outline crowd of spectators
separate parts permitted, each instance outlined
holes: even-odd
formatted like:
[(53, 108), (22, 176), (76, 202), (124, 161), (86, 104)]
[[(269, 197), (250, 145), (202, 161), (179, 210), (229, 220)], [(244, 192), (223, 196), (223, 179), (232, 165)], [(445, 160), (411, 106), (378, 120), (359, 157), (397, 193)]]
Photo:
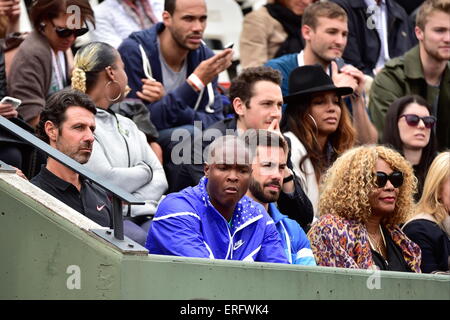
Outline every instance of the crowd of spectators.
[[(18, 106), (10, 99), (0, 101), (0, 114), (107, 180), (132, 194), (145, 205), (123, 206), (125, 235), (148, 249), (149, 253), (218, 259), (269, 262), (349, 268), (432, 273), (450, 272), (450, 58), (450, 0), (401, 1), (397, 0), (276, 0), (245, 14), (239, 41), (240, 66), (228, 89), (219, 85), (218, 77), (232, 65), (233, 47), (214, 52), (203, 41), (209, 17), (206, 0), (35, 0), (0, 0), (0, 98), (8, 96), (20, 100)], [(106, 229), (112, 226), (112, 205), (108, 193), (62, 164), (47, 156), (0, 128), (0, 160), (17, 168), (17, 173)], [(29, 18), (33, 31), (21, 33), (20, 19)], [(80, 46), (76, 40), (87, 36)]]

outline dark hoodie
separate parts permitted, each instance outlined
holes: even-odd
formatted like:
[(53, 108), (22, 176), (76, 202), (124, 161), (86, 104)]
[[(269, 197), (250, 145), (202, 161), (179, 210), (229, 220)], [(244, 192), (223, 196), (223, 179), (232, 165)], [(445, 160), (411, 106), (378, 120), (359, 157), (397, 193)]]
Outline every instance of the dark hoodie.
[[(169, 92), (160, 100), (153, 103), (145, 103), (151, 114), (151, 119), (158, 130), (172, 128), (188, 124), (193, 124), (194, 121), (202, 121), (203, 127), (206, 128), (218, 121), (223, 119), (223, 107), (221, 98), (217, 88), (217, 78), (213, 81), (214, 101), (211, 106), (212, 112), (206, 111), (210, 100), (206, 88), (205, 89), (200, 103), (197, 110), (194, 110), (199, 94), (186, 82), (175, 90)], [(162, 77), (161, 64), (159, 57), (157, 39), (157, 35), (163, 31), (165, 27), (163, 23), (159, 23), (145, 30), (132, 33), (128, 38), (124, 40), (118, 49), (124, 62), (129, 84), (132, 90), (128, 97), (137, 98), (136, 91), (140, 91), (142, 87), (142, 78), (146, 78), (143, 68), (143, 64), (139, 46), (141, 43), (150, 62), (152, 73), (152, 77), (156, 80), (164, 84)], [(187, 75), (190, 75), (200, 63), (214, 55), (210, 49), (202, 44), (198, 49), (190, 51), (187, 56)]]

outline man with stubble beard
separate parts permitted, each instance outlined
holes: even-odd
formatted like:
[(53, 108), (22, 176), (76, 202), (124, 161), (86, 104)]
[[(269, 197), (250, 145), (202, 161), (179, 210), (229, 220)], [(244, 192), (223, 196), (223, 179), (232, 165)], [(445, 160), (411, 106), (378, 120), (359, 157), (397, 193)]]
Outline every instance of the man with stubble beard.
[(208, 154), (204, 168), (205, 175), (196, 187), (189, 187), (177, 193), (169, 194), (161, 203), (156, 213), (149, 231), (146, 246), (152, 254), (156, 254), (215, 259), (267, 262), (288, 263), (280, 238), (272, 220), (262, 206), (245, 195), (250, 181), (252, 157), (246, 143), (238, 137), (233, 135), (225, 135), (216, 139), (208, 146)]
[[(96, 107), (87, 95), (76, 90), (64, 89), (51, 96), (41, 114), (39, 123), (36, 129), (37, 136), (54, 148), (81, 164), (85, 164), (91, 156), (94, 138)], [(106, 192), (65, 165), (48, 156), (47, 165), (42, 167), (41, 171), (30, 181), (35, 185), (103, 227), (112, 227), (112, 203)], [(145, 231), (129, 220), (124, 220), (124, 234), (133, 240), (143, 245), (146, 237)]]

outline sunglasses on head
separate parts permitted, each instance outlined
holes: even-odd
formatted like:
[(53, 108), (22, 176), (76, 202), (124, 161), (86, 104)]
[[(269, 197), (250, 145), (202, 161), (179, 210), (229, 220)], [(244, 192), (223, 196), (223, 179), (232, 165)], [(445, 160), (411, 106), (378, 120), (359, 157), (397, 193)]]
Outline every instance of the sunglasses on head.
[(89, 30), (89, 28), (85, 27), (86, 28), (75, 29), (63, 28), (56, 26), (51, 20), (51, 22), (58, 37), (63, 38), (67, 38), (73, 35), (76, 37), (82, 36), (82, 35), (86, 34)]
[(396, 188), (400, 187), (403, 183), (403, 173), (399, 171), (395, 171), (393, 172), (389, 175), (384, 172), (378, 171), (376, 173), (376, 183), (379, 188), (383, 188), (386, 184), (388, 180), (390, 181), (394, 188)]
[(420, 120), (422, 120), (426, 128), (430, 129), (434, 126), (436, 122), (436, 118), (434, 116), (430, 116), (420, 117), (414, 114), (405, 114), (401, 116), (400, 117), (400, 118), (405, 117), (405, 119), (408, 125), (411, 126), (418, 126)]

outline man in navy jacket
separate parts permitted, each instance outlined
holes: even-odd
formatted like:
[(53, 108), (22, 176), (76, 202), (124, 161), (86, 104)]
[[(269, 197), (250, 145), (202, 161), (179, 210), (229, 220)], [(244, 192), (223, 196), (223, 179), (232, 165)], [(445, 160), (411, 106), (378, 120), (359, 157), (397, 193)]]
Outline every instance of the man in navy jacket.
[(207, 12), (205, 0), (167, 0), (165, 4), (165, 10), (163, 14), (163, 22), (155, 25), (149, 29), (133, 33), (118, 48), (124, 62), (131, 89), (130, 97), (139, 98), (145, 102), (151, 113), (151, 120), (159, 131), (160, 136), (158, 142), (165, 148), (171, 145), (171, 134), (174, 128), (182, 127), (193, 133), (193, 121), (201, 121), (204, 128), (208, 127), (223, 118), (223, 106), (217, 87), (217, 75), (231, 65), (232, 49), (227, 49), (216, 55), (202, 43), (202, 38), (206, 25)]

